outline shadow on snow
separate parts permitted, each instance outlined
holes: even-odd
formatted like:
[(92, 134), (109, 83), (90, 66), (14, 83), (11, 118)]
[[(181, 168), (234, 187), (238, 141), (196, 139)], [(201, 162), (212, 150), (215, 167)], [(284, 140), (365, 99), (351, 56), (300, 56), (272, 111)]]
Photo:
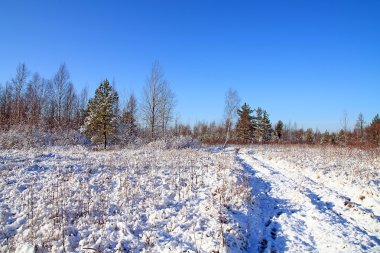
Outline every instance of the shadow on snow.
[(255, 169), (238, 156), (237, 161), (243, 166), (245, 174), (249, 177), (249, 183), (252, 187), (251, 193), (254, 199), (254, 201), (249, 214), (249, 226), (248, 230), (249, 238), (248, 248), (247, 252), (269, 252), (278, 253), (287, 251), (286, 244), (286, 238), (279, 236), (278, 232), (281, 230), (281, 225), (277, 222), (277, 218), (283, 214), (288, 213), (290, 214), (296, 211), (285, 208), (287, 205), (287, 201), (270, 196), (269, 193), (271, 190), (271, 184), (256, 176)]

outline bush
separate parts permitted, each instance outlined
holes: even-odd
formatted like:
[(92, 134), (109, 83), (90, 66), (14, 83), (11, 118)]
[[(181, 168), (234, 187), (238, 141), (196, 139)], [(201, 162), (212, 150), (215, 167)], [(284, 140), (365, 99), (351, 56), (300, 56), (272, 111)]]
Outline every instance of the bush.
[(197, 140), (190, 137), (187, 137), (181, 136), (179, 137), (175, 137), (164, 140), (162, 139), (149, 143), (148, 146), (149, 147), (162, 150), (169, 149), (181, 149), (192, 148), (196, 149), (201, 147), (200, 142)]
[(0, 149), (9, 149), (13, 148), (17, 149), (26, 148), (31, 148), (53, 146), (82, 145), (86, 145), (90, 143), (88, 139), (82, 134), (79, 131), (71, 129), (57, 129), (53, 131), (49, 131), (41, 128), (33, 128), (23, 127), (14, 127), (8, 131), (0, 131)]

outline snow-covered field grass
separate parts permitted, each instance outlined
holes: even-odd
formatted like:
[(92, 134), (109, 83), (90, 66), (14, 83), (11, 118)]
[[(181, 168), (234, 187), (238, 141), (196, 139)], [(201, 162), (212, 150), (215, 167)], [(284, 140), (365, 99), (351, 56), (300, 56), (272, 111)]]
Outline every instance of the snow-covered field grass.
[(2, 150), (0, 154), (0, 205), (1, 209), (0, 226), (0, 252), (96, 252), (220, 252), (229, 249), (233, 252), (245, 252), (247, 247), (247, 207), (252, 203), (249, 188), (241, 167), (234, 159), (232, 155), (192, 149), (174, 150), (162, 150), (152, 147), (146, 147), (135, 150), (103, 151), (92, 151), (79, 147), (51, 148), (40, 150)]
[(134, 150), (128, 149), (104, 151), (93, 151), (79, 147), (0, 151), (0, 252), (262, 252), (380, 252), (380, 149), (363, 150), (350, 148), (309, 146), (285, 146), (265, 145), (235, 148), (172, 149), (158, 145), (149, 145)]

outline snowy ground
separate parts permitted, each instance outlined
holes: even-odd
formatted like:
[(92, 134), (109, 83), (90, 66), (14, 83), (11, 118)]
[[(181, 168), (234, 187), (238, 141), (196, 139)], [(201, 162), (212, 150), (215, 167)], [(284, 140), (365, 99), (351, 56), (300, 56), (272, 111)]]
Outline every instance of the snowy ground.
[(136, 150), (102, 151), (89, 151), (80, 147), (73, 147), (68, 150), (61, 148), (50, 148), (46, 150), (4, 150), (0, 152), (0, 252), (173, 252), (222, 252), (227, 250), (233, 252), (245, 252), (248, 244), (246, 230), (248, 207), (252, 203), (248, 181), (243, 176), (244, 171), (231, 154), (217, 152), (187, 149), (183, 150), (161, 150), (156, 147), (146, 147)]
[(297, 147), (280, 147), (264, 146), (251, 149), (241, 149), (238, 158), (245, 168), (247, 173), (253, 173), (249, 183), (253, 186), (253, 194), (256, 200), (252, 212), (252, 223), (249, 252), (363, 252), (380, 252), (380, 189), (379, 185), (380, 161), (379, 152), (364, 151), (332, 147), (323, 148)]
[(330, 147), (274, 146), (256, 146), (237, 149), (232, 147), (225, 150), (218, 148), (171, 150), (164, 150), (151, 146), (135, 150), (91, 151), (80, 147), (25, 150), (0, 150), (0, 252), (311, 252), (380, 252), (380, 150), (363, 151), (355, 149)]

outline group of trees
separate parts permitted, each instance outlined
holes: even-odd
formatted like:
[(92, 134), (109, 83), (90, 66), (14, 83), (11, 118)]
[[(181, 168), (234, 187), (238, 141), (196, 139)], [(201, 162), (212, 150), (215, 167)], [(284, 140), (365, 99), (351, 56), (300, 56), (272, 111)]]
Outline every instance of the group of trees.
[(152, 67), (151, 73), (143, 90), (143, 99), (141, 109), (143, 120), (148, 128), (149, 134), (151, 140), (155, 140), (159, 137), (166, 138), (170, 122), (173, 118), (173, 114), (175, 103), (174, 98), (174, 94), (171, 90), (167, 82), (164, 78), (163, 73), (158, 63), (156, 61)]
[[(121, 115), (119, 113), (119, 98), (117, 93), (107, 80), (104, 80), (96, 90), (94, 98), (90, 99), (87, 107), (85, 111), (86, 116), (81, 131), (91, 138), (94, 143), (102, 141), (106, 149), (109, 137), (114, 138), (116, 133), (125, 137), (120, 140), (127, 143), (133, 142), (138, 137), (137, 117), (137, 100), (133, 94), (129, 97), (125, 107)], [(155, 62), (152, 67), (150, 75), (143, 90), (144, 95), (141, 107), (142, 118), (146, 126), (144, 137), (152, 141), (160, 137), (165, 139), (168, 133), (170, 120), (171, 121), (175, 104), (174, 101), (174, 95), (165, 79), (159, 64)], [(140, 131), (141, 136), (145, 131)]]
[(325, 131), (323, 132), (309, 128), (305, 130), (302, 128), (298, 128), (296, 123), (289, 122), (286, 126), (281, 120), (275, 125), (274, 130), (275, 135), (273, 140), (278, 142), (287, 143), (295, 143), (318, 144), (327, 144), (350, 145), (380, 145), (380, 118), (378, 114), (373, 118), (370, 124), (367, 124), (364, 119), (364, 115), (360, 113), (357, 119), (353, 130), (350, 130), (346, 122), (344, 123), (341, 130), (334, 132)]
[[(159, 138), (164, 138), (171, 133), (170, 123), (173, 119), (175, 103), (175, 96), (164, 77), (163, 72), (158, 62), (155, 62), (143, 90), (143, 98), (139, 105), (134, 94), (129, 96), (123, 109), (119, 110), (119, 95), (108, 80), (104, 80), (97, 89), (94, 97), (89, 100), (86, 88), (78, 95), (70, 79), (70, 75), (65, 64), (60, 65), (54, 76), (49, 79), (43, 78), (37, 73), (31, 74), (24, 63), (17, 67), (15, 77), (6, 82), (4, 86), (0, 84), (0, 131), (7, 131), (14, 128), (22, 130), (39, 128), (48, 131), (60, 131), (70, 129), (80, 131), (89, 137), (93, 143), (103, 142), (105, 148), (108, 141), (123, 143), (129, 143), (135, 141), (137, 137), (152, 140)], [(141, 120), (145, 127), (139, 127), (138, 120), (138, 106)]]
[[(256, 109), (252, 110), (248, 104), (244, 103), (242, 107), (237, 111), (239, 118), (236, 127), (236, 135), (239, 140), (245, 143), (254, 142), (269, 142), (272, 138), (272, 134), (273, 132), (271, 123), (269, 119), (269, 115), (265, 110), (260, 107)], [(251, 114), (254, 113), (254, 115)]]
[(87, 92), (85, 88), (78, 96), (70, 79), (70, 76), (65, 64), (61, 65), (55, 75), (50, 79), (42, 78), (37, 72), (31, 75), (25, 64), (20, 64), (17, 68), (15, 77), (9, 81), (3, 86), (0, 85), (0, 129), (7, 130), (14, 126), (42, 127), (47, 129), (62, 128), (78, 128), (83, 122), (84, 116), (84, 112), (87, 102)]
[(236, 90), (231, 89), (226, 93), (225, 102), (225, 116), (223, 122), (198, 122), (192, 126), (183, 124), (173, 117), (175, 106), (175, 96), (168, 83), (158, 62), (155, 62), (144, 86), (142, 100), (138, 102), (133, 93), (127, 99), (124, 107), (120, 110), (118, 93), (108, 80), (104, 80), (95, 91), (94, 97), (88, 100), (87, 90), (83, 89), (79, 95), (70, 79), (70, 75), (65, 64), (60, 65), (57, 71), (51, 79), (42, 78), (37, 72), (31, 75), (25, 64), (21, 64), (17, 67), (15, 77), (6, 82), (4, 86), (0, 84), (0, 131), (7, 131), (13, 128), (28, 129), (38, 128), (47, 131), (61, 131), (67, 129), (83, 132), (93, 143), (102, 142), (106, 148), (108, 142), (125, 144), (140, 140), (153, 141), (159, 138), (165, 139), (169, 136), (190, 136), (198, 139), (202, 142), (211, 144), (244, 143), (268, 143), (272, 142), (287, 143), (332, 144), (370, 144), (380, 145), (380, 118), (378, 113), (369, 124), (365, 123), (364, 114), (359, 114), (355, 127), (352, 131), (348, 130), (346, 117), (341, 131), (335, 133), (326, 131), (322, 133), (318, 130), (298, 128), (296, 123), (285, 124), (280, 120), (272, 127), (268, 112), (260, 107), (253, 109), (245, 102), (240, 108), (240, 99)]

